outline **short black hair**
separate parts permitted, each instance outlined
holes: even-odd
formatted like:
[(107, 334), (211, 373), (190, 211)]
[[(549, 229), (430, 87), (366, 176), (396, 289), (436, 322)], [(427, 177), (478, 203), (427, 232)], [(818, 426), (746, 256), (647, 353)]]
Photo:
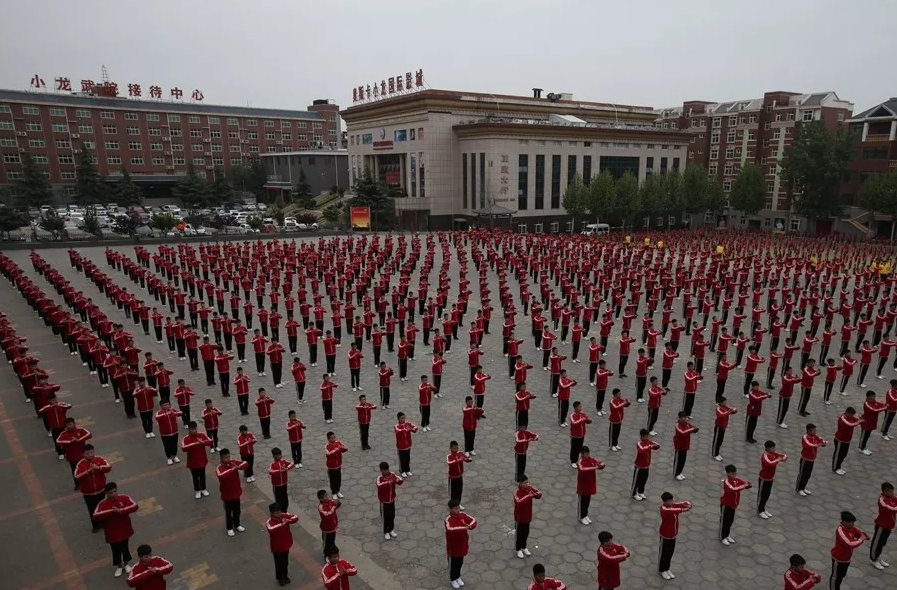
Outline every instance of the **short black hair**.
[(152, 547), (146, 544), (144, 544), (137, 547), (137, 552), (138, 556), (151, 555), (152, 553)]
[(534, 565), (532, 569), (534, 577), (535, 576), (541, 574), (545, 574), (546, 571), (544, 565), (540, 563)]
[(799, 554), (796, 553), (791, 555), (789, 560), (792, 567), (801, 566), (805, 566), (806, 562), (805, 558)]
[(849, 511), (842, 511), (840, 514), (840, 520), (844, 522), (856, 522), (857, 519), (853, 513)]
[(674, 496), (673, 495), (672, 493), (668, 492), (663, 492), (661, 496), (662, 501), (672, 500)]

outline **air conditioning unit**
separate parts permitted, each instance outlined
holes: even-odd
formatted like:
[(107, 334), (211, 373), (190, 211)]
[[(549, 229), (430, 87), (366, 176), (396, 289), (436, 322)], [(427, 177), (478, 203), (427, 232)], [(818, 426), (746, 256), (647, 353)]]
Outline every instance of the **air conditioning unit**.
[(247, 139), (241, 139), (240, 142), (241, 143), (245, 144), (249, 142), (248, 141)]
[(27, 133), (23, 131), (19, 131), (15, 134), (18, 136), (23, 137), (27, 136)]
[(81, 152), (81, 150), (79, 149), (74, 149), (73, 152), (73, 154), (80, 154)]
[(282, 145), (283, 143), (283, 141), (276, 141), (277, 146), (278, 145)]
[(214, 168), (214, 166), (210, 165), (205, 166), (206, 170), (213, 170)]
[(170, 137), (166, 137), (168, 136), (162, 138), (162, 141), (166, 142), (170, 142)]
[(172, 165), (170, 165), (165, 167), (167, 168), (165, 169), (169, 170), (173, 170), (176, 168)]
[(203, 138), (203, 142), (207, 142), (206, 143), (210, 142), (210, 138)]
[(71, 137), (75, 139), (76, 139), (80, 138), (80, 134), (71, 134)]
[(211, 157), (211, 152), (204, 152), (204, 156), (209, 157)]
[(250, 154), (248, 152), (244, 152), (240, 155), (243, 157), (249, 157)]
[(168, 150), (163, 153), (167, 156), (171, 156), (172, 155), (172, 151)]
[(20, 153), (24, 153), (26, 151), (24, 147), (20, 147), (18, 148)]

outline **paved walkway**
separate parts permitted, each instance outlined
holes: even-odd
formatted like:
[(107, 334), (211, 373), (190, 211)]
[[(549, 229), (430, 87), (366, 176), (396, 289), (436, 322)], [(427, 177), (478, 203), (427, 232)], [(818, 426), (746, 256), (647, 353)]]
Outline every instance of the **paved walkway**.
[[(655, 454), (645, 503), (629, 498), (635, 442), (646, 408), (633, 402), (624, 423), (620, 453), (608, 452), (606, 418), (594, 417), (585, 442), (608, 467), (599, 474), (598, 493), (592, 503), (592, 526), (582, 526), (576, 517), (575, 472), (569, 467), (569, 432), (557, 428), (555, 402), (548, 396), (548, 374), (531, 370), (529, 388), (537, 394), (529, 425), (542, 438), (531, 447), (527, 469), (531, 483), (545, 494), (535, 505), (530, 545), (534, 557), (518, 560), (513, 551), (514, 403), (501, 349), (500, 320), (494, 319), (492, 334), (485, 336), (483, 365), (492, 378), (487, 387), (486, 418), (477, 432), (477, 458), (466, 467), (464, 505), (478, 521), (463, 574), (468, 588), (525, 589), (533, 563), (539, 562), (574, 589), (595, 587), (595, 555), (599, 530), (610, 530), (633, 554), (622, 570), (625, 588), (780, 588), (789, 555), (799, 551), (826, 579), (831, 565), (828, 556), (840, 509), (856, 512), (859, 526), (871, 533), (879, 483), (897, 478), (897, 455), (892, 444), (874, 436), (870, 458), (851, 451), (843, 478), (829, 472), (830, 448), (822, 451), (806, 499), (793, 492), (803, 422), (792, 409), (791, 428), (782, 431), (773, 424), (774, 400), (769, 400), (756, 432), (759, 445), (743, 443), (742, 371), (732, 371), (726, 395), (741, 413), (732, 420), (722, 455), (756, 485), (763, 440), (772, 438), (793, 460), (779, 467), (769, 508), (774, 518), (762, 521), (754, 511), (755, 489), (745, 493), (732, 532), (738, 543), (726, 548), (717, 541), (722, 465), (709, 457), (714, 414), (712, 372), (700, 387), (693, 421), (702, 429), (693, 439), (684, 482), (672, 478), (672, 429), (681, 401), (684, 360), (676, 365), (656, 430), (663, 449)], [(273, 446), (288, 447), (284, 425), (288, 409), (296, 409), (307, 424), (304, 467), (290, 475), (291, 510), (302, 515), (293, 562), (294, 587), (320, 588), (315, 490), (327, 487), (323, 448), (326, 430), (334, 430), (349, 447), (343, 470), (345, 495), (338, 541), (345, 556), (359, 567), (361, 580), (376, 589), (427, 589), (448, 587), (442, 522), (447, 498), (445, 457), (450, 439), (462, 440), (460, 407), (469, 390), (465, 335), (453, 346), (441, 385), (446, 396), (433, 404), (432, 431), (414, 436), (413, 475), (398, 491), (396, 541), (383, 541), (374, 484), (379, 460), (397, 464), (392, 427), (399, 409), (417, 423), (417, 376), (430, 373), (429, 355), (410, 363), (408, 383), (394, 383), (392, 410), (375, 412), (371, 433), (372, 451), (361, 452), (344, 348), (339, 349), (334, 424), (325, 425), (317, 399), (317, 376), (309, 370), (309, 403), (297, 407), (290, 386), (274, 390), (271, 380), (247, 368), (254, 388), (263, 384), (275, 396), (273, 439), (257, 445), (257, 464), (266, 463)], [(50, 366), (81, 423), (88, 419), (101, 455), (116, 459), (113, 478), (145, 507), (135, 520), (136, 542), (148, 542), (175, 563), (174, 588), (234, 588), (238, 584), (274, 585), (265, 529), (250, 519), (247, 533), (232, 540), (224, 536), (221, 505), (213, 498), (194, 501), (187, 470), (165, 465), (159, 439), (145, 440), (137, 423), (125, 421), (122, 410), (50, 334), (6, 283), (0, 285), (0, 299), (45, 365)], [(12, 588), (112, 588), (124, 583), (112, 579), (103, 538), (90, 534), (81, 498), (71, 493), (66, 465), (59, 463), (10, 372), (2, 372), (0, 474), (8, 483), (0, 494), (0, 541), (5, 543)], [(259, 435), (256, 416), (240, 418), (234, 398), (222, 399), (219, 392), (150, 338), (135, 332), (138, 347), (161, 359), (197, 391), (197, 400), (210, 396), (223, 411), (221, 440), (234, 448), (238, 425), (245, 422)], [(659, 496), (665, 490), (696, 506), (683, 516), (671, 583), (656, 575)], [(823, 437), (831, 440), (836, 418), (846, 405), (862, 406), (862, 392), (853, 385), (829, 407), (821, 405), (821, 378), (810, 409)], [(872, 570), (865, 545), (857, 554), (844, 588), (893, 588), (897, 583), (894, 571)], [(69, 267), (65, 251), (49, 250), (40, 253), (117, 320), (120, 316), (88, 281)], [(245, 488), (243, 512), (262, 519), (271, 494), (265, 476)], [(564, 365), (579, 384), (572, 394), (594, 415), (594, 391), (588, 385), (587, 362)], [(528, 317), (518, 317), (524, 357), (538, 367), (542, 358), (532, 347)], [(362, 368), (362, 384), (371, 401), (377, 401), (376, 374), (367, 361)], [(609, 382), (634, 401), (634, 379), (614, 377)], [(618, 325), (610, 338), (609, 367), (616, 371)], [(105, 269), (102, 248), (88, 248), (81, 251)], [(12, 257), (30, 273), (26, 251)], [(871, 388), (883, 394), (887, 386), (871, 377)], [(456, 257), (449, 272), (455, 285), (459, 271)], [(884, 555), (897, 563), (894, 541)], [(490, 272), (490, 290), (498, 294), (497, 278)], [(384, 349), (386, 362), (397, 369), (396, 359)], [(108, 270), (124, 284), (125, 276)], [(435, 269), (442, 257), (437, 247)], [(471, 300), (471, 318), (478, 305)]]

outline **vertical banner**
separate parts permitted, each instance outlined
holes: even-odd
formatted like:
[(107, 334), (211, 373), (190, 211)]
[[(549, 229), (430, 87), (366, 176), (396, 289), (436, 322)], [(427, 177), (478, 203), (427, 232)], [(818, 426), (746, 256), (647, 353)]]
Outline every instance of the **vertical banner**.
[(350, 212), (351, 224), (353, 230), (371, 230), (371, 213), (369, 207), (352, 207)]

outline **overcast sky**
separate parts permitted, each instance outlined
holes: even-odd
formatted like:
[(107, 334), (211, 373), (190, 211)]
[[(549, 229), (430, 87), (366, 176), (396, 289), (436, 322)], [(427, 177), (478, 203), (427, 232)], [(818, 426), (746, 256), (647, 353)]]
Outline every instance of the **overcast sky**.
[(399, 0), (117, 0), (3, 0), (0, 10), (0, 87), (25, 89), (34, 73), (42, 76), (49, 87), (56, 76), (99, 80), (101, 65), (107, 66), (110, 78), (126, 89), (129, 81), (163, 88), (202, 89), (207, 103), (303, 109), (315, 98), (329, 98), (344, 106), (351, 103), (351, 87), (423, 68), (427, 85), (434, 88), (528, 95), (534, 85), (555, 92), (571, 92), (578, 99), (660, 107), (675, 106), (692, 99), (721, 101), (758, 97), (771, 89), (804, 92), (833, 90), (861, 111), (897, 94), (893, 62), (897, 2), (890, 0), (750, 0), (738, 2), (723, 0), (454, 0), (450, 2)]

